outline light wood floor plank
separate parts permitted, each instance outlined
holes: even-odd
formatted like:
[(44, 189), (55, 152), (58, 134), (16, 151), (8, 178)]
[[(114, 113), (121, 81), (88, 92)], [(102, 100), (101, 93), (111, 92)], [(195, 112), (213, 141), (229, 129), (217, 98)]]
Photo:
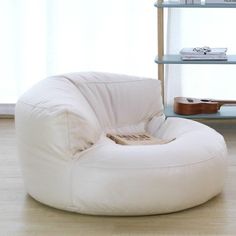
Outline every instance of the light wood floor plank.
[(228, 172), (228, 176), (223, 193), (203, 205), (177, 213), (162, 215), (135, 217), (107, 217), (89, 216), (66, 212), (51, 208), (39, 203), (26, 194), (17, 156), (14, 123), (13, 119), (0, 119), (0, 236), (54, 236), (103, 235), (101, 236), (112, 235), (133, 236), (140, 235), (220, 235), (236, 235), (236, 121), (222, 122), (211, 121), (206, 123), (219, 131), (226, 139), (229, 150), (230, 165)]

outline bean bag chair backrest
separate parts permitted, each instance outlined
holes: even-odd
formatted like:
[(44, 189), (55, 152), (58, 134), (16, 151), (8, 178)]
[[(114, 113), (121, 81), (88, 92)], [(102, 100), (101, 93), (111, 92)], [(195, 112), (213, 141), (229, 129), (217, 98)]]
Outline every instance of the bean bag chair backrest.
[(79, 74), (71, 74), (64, 76), (67, 78), (75, 85), (82, 94), (94, 112), (102, 128), (107, 129), (132, 125), (139, 124), (140, 122), (144, 122), (156, 115), (160, 115), (163, 111), (162, 102), (160, 95), (160, 82), (157, 80), (141, 78), (136, 77), (105, 73), (81, 73)]
[[(89, 147), (97, 141), (101, 134), (117, 130), (127, 129), (142, 130), (146, 123), (155, 116), (161, 116), (163, 113), (160, 82), (158, 80), (106, 73), (92, 72), (86, 72), (82, 73), (73, 73), (60, 76), (50, 77), (40, 82), (22, 96), (19, 100), (16, 107), (16, 121), (18, 132), (22, 133), (22, 141), (24, 138), (24, 133), (33, 131), (31, 140), (24, 140), (24, 142), (30, 142), (46, 148), (49, 142), (63, 159), (69, 148), (71, 156), (73, 156)], [(39, 130), (33, 130), (29, 127), (35, 127), (35, 121)], [(25, 109), (30, 110), (30, 114), (22, 112)], [(37, 138), (33, 136), (34, 131), (38, 133)], [(18, 124), (17, 120), (21, 120)]]

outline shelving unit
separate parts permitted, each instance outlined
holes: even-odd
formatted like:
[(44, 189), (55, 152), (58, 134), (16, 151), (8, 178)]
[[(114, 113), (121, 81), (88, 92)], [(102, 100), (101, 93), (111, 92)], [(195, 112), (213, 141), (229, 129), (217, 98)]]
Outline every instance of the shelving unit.
[[(168, 2), (163, 2), (163, 0), (159, 0), (155, 3), (155, 7), (157, 7), (157, 19), (158, 25), (157, 23), (158, 39), (158, 49), (157, 56), (155, 61), (158, 65), (158, 78), (162, 83), (162, 96), (164, 101), (165, 80), (164, 82), (164, 65), (167, 64), (230, 64), (236, 64), (236, 55), (228, 55), (227, 60), (211, 60), (201, 61), (197, 60), (185, 61), (181, 60), (180, 55), (165, 55), (164, 52), (164, 9), (167, 8), (236, 8), (236, 3), (227, 4), (179, 4)], [(236, 119), (236, 108), (231, 106), (223, 106), (218, 113), (214, 114), (205, 114), (190, 116), (184, 116), (175, 114), (172, 107), (166, 107), (165, 112), (166, 116), (173, 117), (181, 117), (193, 119)]]

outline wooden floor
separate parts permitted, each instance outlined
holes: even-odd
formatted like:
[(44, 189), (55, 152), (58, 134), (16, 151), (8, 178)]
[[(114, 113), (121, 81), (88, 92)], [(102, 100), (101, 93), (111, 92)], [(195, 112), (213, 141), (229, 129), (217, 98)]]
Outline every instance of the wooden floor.
[(205, 204), (188, 210), (172, 214), (140, 217), (100, 217), (83, 215), (65, 212), (48, 207), (37, 202), (27, 195), (25, 191), (17, 155), (14, 125), (13, 119), (0, 119), (0, 236), (47, 236), (96, 235), (179, 235), (236, 235), (236, 121), (231, 121), (227, 124), (225, 121), (213, 122), (208, 123), (225, 136), (229, 150), (230, 164), (228, 172), (228, 178), (223, 193)]

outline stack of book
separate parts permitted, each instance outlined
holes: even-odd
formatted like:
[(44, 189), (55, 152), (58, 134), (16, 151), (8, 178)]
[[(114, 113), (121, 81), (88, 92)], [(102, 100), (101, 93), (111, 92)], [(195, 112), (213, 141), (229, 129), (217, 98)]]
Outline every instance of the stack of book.
[[(201, 4), (201, 0), (164, 0), (164, 3), (175, 4)], [(216, 1), (218, 0), (214, 0)]]
[(226, 56), (227, 48), (215, 48), (203, 47), (201, 48), (184, 48), (180, 51), (181, 59), (184, 60), (227, 60), (227, 54)]

